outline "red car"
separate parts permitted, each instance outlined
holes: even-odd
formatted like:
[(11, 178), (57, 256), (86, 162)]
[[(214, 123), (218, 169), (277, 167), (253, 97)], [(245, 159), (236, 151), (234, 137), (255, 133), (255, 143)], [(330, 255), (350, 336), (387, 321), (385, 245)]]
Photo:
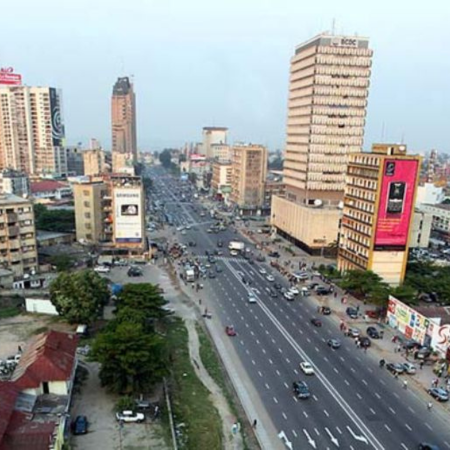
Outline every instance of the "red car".
[(227, 335), (230, 336), (236, 336), (236, 332), (233, 326), (226, 326), (225, 329)]
[(316, 318), (312, 318), (311, 321), (312, 324), (317, 327), (321, 327), (322, 325), (322, 323), (320, 319)]

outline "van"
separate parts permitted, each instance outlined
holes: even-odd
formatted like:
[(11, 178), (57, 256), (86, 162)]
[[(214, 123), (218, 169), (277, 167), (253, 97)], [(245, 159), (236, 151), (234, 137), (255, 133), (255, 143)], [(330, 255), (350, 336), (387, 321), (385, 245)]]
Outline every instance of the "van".
[(86, 337), (88, 334), (88, 329), (87, 325), (81, 324), (79, 326), (78, 324), (76, 331), (76, 335), (79, 336)]

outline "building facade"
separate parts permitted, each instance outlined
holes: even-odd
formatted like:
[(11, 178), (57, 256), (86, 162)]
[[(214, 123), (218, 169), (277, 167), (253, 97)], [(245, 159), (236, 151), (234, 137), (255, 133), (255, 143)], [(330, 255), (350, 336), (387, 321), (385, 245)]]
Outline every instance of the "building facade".
[(136, 106), (135, 95), (133, 85), (128, 77), (121, 77), (114, 83), (111, 106), (112, 137), (113, 171), (120, 172), (125, 162), (132, 165), (137, 162), (137, 142), (136, 119)]
[(231, 148), (229, 145), (225, 144), (212, 144), (211, 147), (211, 156), (213, 160), (220, 162), (229, 162), (231, 159)]
[(89, 176), (93, 176), (105, 173), (107, 170), (105, 155), (105, 153), (101, 148), (86, 150), (83, 152), (84, 170), (84, 175)]
[(74, 146), (66, 147), (67, 171), (67, 176), (80, 176), (84, 175), (84, 165), (83, 152), (80, 147)]
[(231, 192), (232, 186), (232, 166), (231, 162), (214, 162), (212, 166), (212, 172), (211, 187), (213, 191), (217, 198), (222, 198), (227, 204)]
[[(345, 175), (349, 155), (359, 153), (362, 149), (372, 61), (372, 51), (367, 38), (321, 34), (297, 47), (291, 60), (286, 143), (284, 165), (284, 182), (286, 186), (286, 199), (303, 219), (305, 223), (316, 223), (322, 220), (331, 220), (322, 236), (311, 237), (310, 231), (290, 223), (289, 211), (285, 201), (274, 195), (272, 209), (272, 224), (276, 230), (306, 250), (311, 252), (336, 240), (340, 215), (338, 208), (342, 202), (345, 183)], [(297, 234), (292, 235), (294, 228)]]
[(203, 142), (200, 148), (200, 152), (199, 153), (205, 156), (209, 159), (213, 158), (213, 145), (222, 145), (227, 144), (227, 138), (228, 128), (224, 127), (204, 127), (202, 132), (203, 138)]
[(21, 277), (26, 274), (30, 275), (36, 273), (38, 269), (38, 262), (35, 223), (32, 203), (28, 200), (11, 194), (0, 194), (0, 265), (2, 269), (6, 269), (12, 271), (15, 277)]
[(440, 238), (445, 242), (450, 243), (450, 204), (439, 204), (435, 205), (421, 204), (421, 210), (432, 215), (432, 230), (435, 235)]
[(249, 144), (241, 144), (233, 146), (231, 163), (232, 167), (231, 201), (240, 208), (257, 208), (262, 206), (264, 202), (264, 186), (267, 170), (267, 150), (264, 146)]
[(21, 197), (28, 197), (31, 193), (29, 177), (23, 172), (18, 171), (10, 169), (6, 169), (0, 172), (0, 193), (11, 194)]
[(428, 248), (430, 243), (430, 239), (432, 228), (432, 214), (420, 210), (416, 208), (414, 214), (411, 230), (409, 248)]
[(372, 146), (372, 153), (362, 153), (351, 156), (348, 166), (342, 218), (338, 244), (338, 269), (344, 272), (348, 270), (372, 270), (393, 286), (403, 283), (408, 255), (409, 241), (413, 221), (416, 192), (420, 173), (421, 157), (406, 155), (406, 145), (376, 144)]
[(64, 147), (65, 133), (63, 120), (62, 101), (61, 91), (50, 87), (8, 86), (0, 86), (0, 170), (9, 168), (22, 171), (28, 174), (64, 176), (67, 174), (67, 155)]

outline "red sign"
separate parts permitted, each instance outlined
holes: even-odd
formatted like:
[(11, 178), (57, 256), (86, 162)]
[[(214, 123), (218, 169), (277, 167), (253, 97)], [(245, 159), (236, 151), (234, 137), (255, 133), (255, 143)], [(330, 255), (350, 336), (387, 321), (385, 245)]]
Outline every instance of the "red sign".
[(384, 162), (382, 182), (380, 196), (380, 202), (377, 219), (375, 239), (375, 247), (405, 247), (408, 239), (411, 215), (413, 212), (414, 189), (415, 190), (419, 162), (416, 160), (389, 159)]
[(21, 85), (22, 83), (22, 76), (19, 74), (13, 73), (13, 68), (11, 67), (7, 67), (9, 68), (1, 68), (0, 71), (0, 85)]

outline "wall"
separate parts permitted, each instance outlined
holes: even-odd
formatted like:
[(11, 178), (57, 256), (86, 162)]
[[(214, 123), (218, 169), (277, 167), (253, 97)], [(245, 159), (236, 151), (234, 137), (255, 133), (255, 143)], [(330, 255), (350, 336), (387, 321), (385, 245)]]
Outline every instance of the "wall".
[(432, 214), (420, 211), (415, 211), (413, 219), (412, 226), (410, 234), (409, 248), (427, 248), (429, 244), (430, 237), (432, 225)]
[(399, 285), (404, 277), (404, 264), (406, 264), (405, 258), (407, 258), (407, 254), (403, 251), (374, 251), (372, 255), (372, 261), (368, 268), (377, 274), (382, 277), (383, 281), (393, 286)]
[(53, 394), (60, 395), (68, 395), (68, 382), (64, 381), (51, 381), (47, 384), (49, 384), (49, 392)]

